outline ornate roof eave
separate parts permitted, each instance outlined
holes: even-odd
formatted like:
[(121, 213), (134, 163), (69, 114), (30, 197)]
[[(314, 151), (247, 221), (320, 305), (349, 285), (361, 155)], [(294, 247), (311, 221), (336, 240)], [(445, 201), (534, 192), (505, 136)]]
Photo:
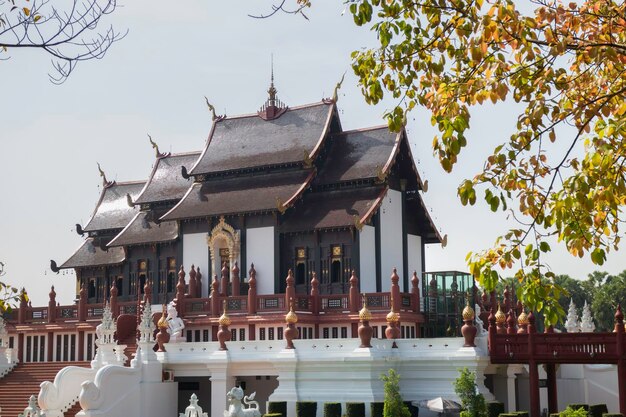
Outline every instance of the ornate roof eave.
[[(418, 172), (412, 153), (410, 143), (408, 143), (407, 135), (405, 126), (403, 127), (400, 133), (402, 134), (402, 139), (406, 141), (408, 155), (411, 165), (412, 170), (415, 175), (416, 180), (418, 185), (418, 190), (423, 190), (424, 186), (423, 182)], [(399, 142), (398, 147), (401, 146)]]
[[(94, 239), (92, 238), (88, 238), (84, 241), (81, 244), (65, 262), (59, 266), (57, 264), (54, 260), (50, 260), (50, 268), (54, 273), (58, 273), (59, 271), (64, 269), (93, 268), (105, 267), (116, 266), (123, 264), (126, 260), (128, 255), (126, 249), (127, 248), (123, 248), (124, 255), (122, 259), (118, 262), (110, 263), (99, 263), (86, 266), (67, 265), (70, 260), (79, 252), (86, 243), (87, 239)], [(97, 246), (93, 245), (103, 251), (108, 252), (107, 248), (102, 248), (101, 246)]]
[(358, 231), (362, 230), (363, 226), (367, 224), (373, 215), (377, 212), (381, 205), (389, 189), (389, 186), (386, 186), (381, 192), (374, 202), (370, 208), (364, 215), (359, 218), (356, 215), (354, 218), (354, 226)]
[(335, 117), (336, 115), (340, 128), (341, 124), (336, 105), (334, 101), (329, 104), (330, 106), (330, 110), (328, 113), (324, 127), (319, 139), (317, 143), (309, 154), (308, 156), (308, 160), (315, 161), (320, 152), (325, 141), (329, 135), (330, 126), (334, 115)]
[[(135, 203), (134, 201), (133, 204), (137, 204), (152, 203), (150, 202), (142, 202), (141, 199), (143, 195), (151, 184), (154, 177), (158, 169), (160, 162), (165, 159), (172, 157), (188, 156), (189, 155), (197, 154), (199, 152), (189, 152), (177, 153), (173, 154), (169, 152), (156, 157), (156, 161), (153, 166), (150, 174), (144, 186), (135, 199)], [(185, 177), (186, 170), (184, 166), (182, 166), (183, 177)], [(176, 201), (176, 199), (171, 200), (164, 200), (167, 201)]]
[(283, 213), (287, 209), (293, 206), (297, 200), (301, 197), (303, 193), (311, 184), (317, 173), (317, 169), (313, 169), (302, 185), (298, 189), (286, 202), (282, 203), (282, 212), (280, 207), (277, 209)]
[[(138, 212), (133, 218), (106, 246), (108, 248), (123, 246), (124, 247), (130, 246), (147, 245), (162, 243), (171, 242), (177, 240), (180, 236), (180, 227), (178, 227), (178, 231), (175, 237), (171, 239), (162, 240), (150, 242), (142, 242), (134, 244), (117, 244), (117, 242), (121, 237), (133, 224), (137, 219), (144, 212)], [(153, 220), (147, 220), (151, 223), (157, 226), (162, 222), (157, 218)], [(155, 212), (150, 212), (153, 214)]]
[(118, 182), (114, 181), (108, 182), (106, 186), (104, 186), (97, 203), (89, 219), (84, 227), (81, 227), (81, 231), (84, 233), (93, 232), (103, 230), (113, 230), (118, 228), (102, 229), (90, 229), (89, 226), (94, 219), (98, 211), (98, 210), (104, 199), (106, 194), (106, 191), (114, 186), (124, 186), (144, 183), (144, 181), (139, 180), (135, 181), (128, 181)]

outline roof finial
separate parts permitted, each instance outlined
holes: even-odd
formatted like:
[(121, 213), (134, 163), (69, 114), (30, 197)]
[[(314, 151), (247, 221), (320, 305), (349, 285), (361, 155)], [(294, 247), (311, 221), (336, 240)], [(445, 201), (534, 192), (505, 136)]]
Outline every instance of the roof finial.
[(156, 154), (156, 158), (158, 158), (162, 156), (162, 154), (160, 153), (158, 145), (154, 142), (150, 134), (147, 134), (148, 137), (151, 145), (152, 145), (153, 149), (155, 149)]
[(268, 102), (268, 106), (276, 106), (276, 95), (277, 91), (274, 85), (274, 81), (273, 62), (273, 54), (271, 54), (271, 82), (270, 86), (268, 90), (269, 97)]
[(211, 111), (212, 115), (212, 121), (214, 121), (219, 118), (218, 117), (216, 114), (214, 106), (209, 102), (207, 97), (206, 96), (204, 97), (208, 108)]
[(333, 92), (332, 101), (336, 103), (338, 100), (338, 92), (341, 87), (345, 77), (345, 71), (344, 73), (341, 78), (341, 79), (336, 85)]
[(107, 186), (109, 183), (104, 172), (101, 168), (101, 167), (99, 163), (97, 163), (98, 168), (100, 176), (102, 177), (103, 181), (103, 186)]

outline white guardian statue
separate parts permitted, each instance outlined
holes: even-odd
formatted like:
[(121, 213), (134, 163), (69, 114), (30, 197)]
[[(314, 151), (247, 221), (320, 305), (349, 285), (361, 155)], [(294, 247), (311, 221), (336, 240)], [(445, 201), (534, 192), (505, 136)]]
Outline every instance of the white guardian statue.
[(167, 312), (167, 316), (168, 332), (170, 335), (170, 339), (169, 343), (174, 343), (181, 342), (185, 341), (183, 337), (183, 331), (185, 327), (183, 320), (179, 317), (177, 311), (176, 306), (173, 301), (168, 304)]
[[(261, 415), (258, 402), (254, 401), (253, 402), (256, 392), (248, 396), (244, 396), (243, 388), (237, 387), (233, 387), (227, 395), (228, 410), (224, 411), (224, 417), (261, 417)], [(244, 403), (248, 407), (246, 408), (242, 407)]]

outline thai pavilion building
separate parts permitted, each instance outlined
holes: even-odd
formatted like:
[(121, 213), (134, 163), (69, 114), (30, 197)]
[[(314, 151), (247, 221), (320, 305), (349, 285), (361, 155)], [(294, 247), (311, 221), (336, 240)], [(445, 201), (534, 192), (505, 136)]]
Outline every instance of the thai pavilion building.
[[(153, 141), (155, 161), (147, 180), (134, 182), (108, 181), (102, 170), (103, 191), (89, 222), (75, 229), (84, 239), (79, 248), (62, 263), (51, 261), (51, 270), (75, 269), (77, 282), (77, 304), (69, 306), (57, 306), (53, 289), (48, 307), (32, 307), (24, 300), (8, 318), (8, 345), (21, 363), (95, 361), (100, 370), (58, 384), (58, 392), (77, 390), (62, 407), (39, 399), (52, 410), (76, 407), (86, 416), (128, 415), (163, 416), (183, 411), (192, 392), (196, 392), (202, 406), (220, 416), (226, 404), (226, 393), (235, 383), (256, 393), (264, 411), (266, 401), (287, 401), (290, 411), (298, 400), (381, 402), (383, 393), (378, 376), (391, 367), (398, 367), (406, 380), (405, 399), (414, 400), (453, 393), (450, 383), (459, 367), (467, 366), (482, 374), (489, 360), (482, 348), (464, 347), (460, 338), (420, 339), (429, 336), (460, 336), (461, 316), (466, 294), (476, 298), (476, 289), (467, 273), (425, 273), (425, 245), (443, 242), (422, 199), (423, 185), (415, 165), (405, 130), (396, 133), (383, 126), (343, 131), (335, 97), (306, 105), (289, 108), (278, 99), (272, 82), (267, 101), (257, 113), (233, 117), (212, 113), (213, 125), (202, 151), (179, 154), (162, 153)], [(96, 327), (108, 308), (117, 319), (117, 340), (128, 347), (125, 355), (132, 356), (136, 350), (135, 335), (145, 309), (150, 304), (157, 320), (163, 304), (173, 301), (185, 324), (184, 343), (165, 343), (156, 355), (146, 343), (130, 368), (104, 362), (96, 355)], [(359, 330), (365, 318), (374, 341), (365, 343)], [(122, 389), (131, 379), (137, 391)], [(86, 385), (75, 385), (80, 377), (92, 382)], [(104, 387), (98, 378), (117, 381)], [(347, 381), (354, 385), (350, 392), (344, 391)]]

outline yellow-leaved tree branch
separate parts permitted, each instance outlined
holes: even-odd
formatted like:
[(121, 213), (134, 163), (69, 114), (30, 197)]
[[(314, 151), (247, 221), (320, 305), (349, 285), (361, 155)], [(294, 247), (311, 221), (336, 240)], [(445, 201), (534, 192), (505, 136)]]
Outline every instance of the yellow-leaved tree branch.
[[(548, 325), (555, 324), (565, 313), (557, 302), (564, 290), (554, 283), (554, 275), (542, 262), (542, 254), (551, 251), (548, 241), (555, 238), (575, 257), (590, 257), (593, 264), (602, 265), (610, 251), (618, 249), (626, 195), (625, 167), (626, 135), (626, 4), (620, 1), (604, 0), (571, 1), (525, 0), (517, 3), (511, 0), (346, 0), (356, 25), (368, 27), (377, 34), (377, 47), (354, 52), (352, 65), (366, 101), (375, 104), (388, 95), (398, 100), (398, 105), (386, 113), (390, 129), (401, 130), (407, 113), (416, 108), (427, 109), (439, 133), (433, 140), (433, 150), (444, 170), (451, 171), (467, 142), (471, 107), (514, 100), (520, 109), (512, 136), (504, 137), (486, 161), (483, 170), (460, 184), (457, 194), (463, 204), (474, 204), (480, 194), (493, 211), (510, 210), (519, 225), (503, 233), (490, 248), (468, 254), (467, 260), (471, 272), (487, 291), (492, 290), (503, 274), (514, 275), (521, 284), (517, 294), (529, 308), (543, 312)], [(310, 7), (309, 0), (296, 1), (296, 5)]]

